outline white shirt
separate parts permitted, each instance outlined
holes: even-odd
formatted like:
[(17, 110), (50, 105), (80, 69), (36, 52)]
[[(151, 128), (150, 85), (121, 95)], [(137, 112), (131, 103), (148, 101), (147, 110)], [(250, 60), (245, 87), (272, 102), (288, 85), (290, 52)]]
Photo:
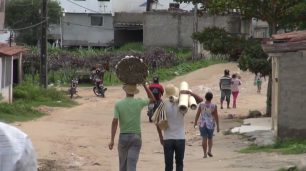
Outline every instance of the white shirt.
[(37, 163), (35, 153), (30, 140), (27, 135), (18, 129), (10, 125), (0, 122), (0, 171), (37, 171)]
[(165, 110), (169, 127), (165, 130), (164, 131), (164, 140), (173, 139), (185, 139), (185, 135), (184, 120), (184, 116), (183, 114), (179, 112), (178, 103), (172, 103), (168, 100), (165, 100), (164, 102), (165, 106)]
[(235, 78), (236, 79), (232, 79), (232, 87), (231, 88), (232, 92), (239, 92), (239, 86), (241, 85), (241, 81), (239, 79)]

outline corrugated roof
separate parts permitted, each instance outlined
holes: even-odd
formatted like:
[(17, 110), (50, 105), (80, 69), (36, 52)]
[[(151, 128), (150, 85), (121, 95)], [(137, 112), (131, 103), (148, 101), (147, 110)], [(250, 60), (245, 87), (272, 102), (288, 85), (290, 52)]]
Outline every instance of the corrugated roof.
[(9, 56), (13, 56), (22, 52), (26, 51), (28, 50), (24, 47), (20, 46), (9, 46), (9, 44), (4, 43), (0, 43), (0, 55)]
[(272, 38), (271, 38), (262, 42), (262, 46), (263, 50), (267, 53), (272, 53), (287, 52), (291, 52), (303, 50), (306, 50), (306, 31), (296, 31), (294, 32), (279, 34), (272, 35)]

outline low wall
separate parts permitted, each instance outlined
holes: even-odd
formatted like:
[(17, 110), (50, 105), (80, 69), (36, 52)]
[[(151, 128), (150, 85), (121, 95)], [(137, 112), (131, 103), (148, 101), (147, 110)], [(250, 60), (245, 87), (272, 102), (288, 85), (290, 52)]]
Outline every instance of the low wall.
[[(192, 47), (193, 41), (191, 37), (193, 32), (193, 14), (189, 12), (180, 12), (158, 11), (144, 13), (143, 40), (144, 45), (148, 47), (153, 46), (178, 47)], [(241, 21), (240, 16), (232, 15), (228, 15), (226, 16), (206, 16), (198, 17), (198, 31), (202, 31), (205, 27), (212, 27), (214, 26), (224, 28), (231, 33), (239, 34), (241, 29)]]

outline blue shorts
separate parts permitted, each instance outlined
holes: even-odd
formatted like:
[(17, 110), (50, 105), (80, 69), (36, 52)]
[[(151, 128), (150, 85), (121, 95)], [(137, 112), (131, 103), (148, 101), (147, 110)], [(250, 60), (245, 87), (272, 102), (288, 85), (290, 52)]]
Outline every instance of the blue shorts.
[(205, 126), (203, 127), (199, 127), (200, 133), (203, 138), (205, 138), (212, 139), (213, 135), (214, 129), (209, 129)]

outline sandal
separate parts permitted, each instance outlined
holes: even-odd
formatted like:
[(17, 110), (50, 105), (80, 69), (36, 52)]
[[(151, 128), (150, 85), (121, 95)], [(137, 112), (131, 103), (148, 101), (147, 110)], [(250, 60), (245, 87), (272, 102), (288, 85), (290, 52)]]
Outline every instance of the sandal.
[(210, 157), (212, 157), (214, 156), (210, 153), (208, 153), (206, 154)]

